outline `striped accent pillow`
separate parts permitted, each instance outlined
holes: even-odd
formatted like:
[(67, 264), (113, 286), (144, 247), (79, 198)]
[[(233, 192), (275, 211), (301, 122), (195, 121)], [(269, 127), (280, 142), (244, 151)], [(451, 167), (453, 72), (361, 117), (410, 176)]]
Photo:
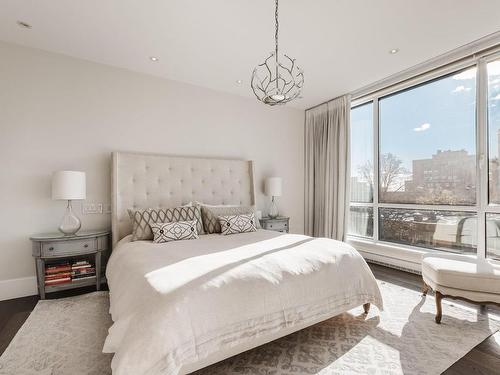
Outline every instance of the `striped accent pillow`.
[(128, 212), (133, 224), (132, 241), (143, 240), (153, 240), (153, 233), (151, 228), (151, 224), (158, 223), (176, 222), (196, 220), (197, 232), (199, 234), (204, 234), (200, 208), (196, 206), (180, 206), (182, 207), (168, 208), (153, 208), (137, 210), (133, 210), (129, 209)]
[[(232, 215), (249, 214), (255, 214), (255, 206), (220, 206), (200, 205), (203, 222), (205, 233), (211, 234), (212, 233), (221, 233), (221, 227), (219, 221), (219, 217), (224, 216)], [(255, 224), (256, 228), (260, 228), (259, 220), (255, 220)]]
[(241, 233), (252, 232), (256, 231), (255, 216), (252, 212), (251, 214), (246, 214), (223, 216), (219, 217), (219, 221), (221, 229), (221, 234), (224, 235), (234, 234)]

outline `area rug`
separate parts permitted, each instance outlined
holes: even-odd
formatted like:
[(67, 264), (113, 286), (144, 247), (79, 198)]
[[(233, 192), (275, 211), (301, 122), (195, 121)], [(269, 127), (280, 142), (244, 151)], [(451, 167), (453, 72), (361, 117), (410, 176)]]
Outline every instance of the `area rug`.
[[(271, 375), (314, 374), (440, 374), (474, 347), (500, 328), (500, 323), (490, 316), (477, 314), (475, 310), (445, 302), (442, 325), (434, 323), (435, 302), (432, 296), (422, 297), (418, 292), (385, 282), (379, 282), (386, 308), (381, 313), (374, 307), (366, 317), (360, 307), (354, 310), (198, 371), (195, 375), (248, 374)], [(98, 375), (110, 374), (111, 355), (102, 354), (101, 349), (111, 322), (108, 312), (109, 302), (107, 292), (98, 292), (81, 296), (55, 300), (40, 301), (0, 359), (0, 375), (67, 375), (71, 374)]]

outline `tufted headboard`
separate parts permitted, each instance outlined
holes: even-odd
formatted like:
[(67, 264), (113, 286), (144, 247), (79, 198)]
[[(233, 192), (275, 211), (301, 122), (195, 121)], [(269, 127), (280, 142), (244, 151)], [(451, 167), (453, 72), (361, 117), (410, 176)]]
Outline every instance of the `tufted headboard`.
[(133, 208), (173, 207), (182, 205), (195, 200), (209, 204), (224, 204), (255, 205), (255, 198), (253, 162), (238, 160), (186, 157), (152, 154), (121, 152), (112, 152), (112, 229), (113, 247), (121, 239), (132, 232), (132, 225), (127, 210)]

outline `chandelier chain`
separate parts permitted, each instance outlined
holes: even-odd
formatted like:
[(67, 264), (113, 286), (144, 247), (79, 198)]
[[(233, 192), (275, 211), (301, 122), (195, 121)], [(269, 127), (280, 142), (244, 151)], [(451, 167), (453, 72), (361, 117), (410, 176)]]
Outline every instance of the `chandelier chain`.
[(279, 28), (278, 9), (278, 0), (275, 0), (275, 50), (276, 58), (277, 60), (278, 52), (278, 36)]
[(278, 50), (278, 35), (279, 29), (278, 8), (278, 0), (275, 0), (275, 61), (276, 81), (276, 88), (279, 89), (279, 79), (278, 81), (279, 73)]

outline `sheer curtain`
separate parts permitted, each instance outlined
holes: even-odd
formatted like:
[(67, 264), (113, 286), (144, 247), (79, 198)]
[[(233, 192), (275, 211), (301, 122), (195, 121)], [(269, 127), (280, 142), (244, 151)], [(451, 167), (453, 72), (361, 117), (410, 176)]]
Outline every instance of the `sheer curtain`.
[(343, 96), (314, 108), (306, 111), (305, 134), (305, 233), (317, 237), (327, 237), (340, 240), (345, 240), (348, 213), (349, 171), (349, 134), (350, 96)]

